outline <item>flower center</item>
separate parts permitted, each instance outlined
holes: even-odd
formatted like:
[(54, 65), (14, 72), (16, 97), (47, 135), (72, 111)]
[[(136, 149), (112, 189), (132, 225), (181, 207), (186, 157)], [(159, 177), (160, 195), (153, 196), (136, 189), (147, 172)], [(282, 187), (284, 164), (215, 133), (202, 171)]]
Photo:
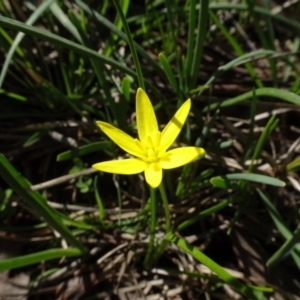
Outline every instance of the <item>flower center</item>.
[(158, 131), (154, 138), (151, 137), (149, 135), (144, 143), (136, 139), (136, 143), (138, 146), (143, 152), (144, 156), (143, 158), (145, 161), (150, 163), (157, 162), (159, 158), (158, 155), (158, 150), (160, 141), (161, 133), (159, 132)]
[(152, 162), (156, 162), (158, 159), (157, 154), (157, 150), (155, 146), (156, 146), (153, 141), (151, 137), (149, 136), (148, 136), (146, 141), (146, 145), (144, 145), (146, 149), (145, 153), (147, 158), (146, 161), (152, 163)]
[(154, 149), (152, 148), (148, 148), (147, 151), (147, 157), (149, 162), (153, 162), (157, 161), (157, 155)]

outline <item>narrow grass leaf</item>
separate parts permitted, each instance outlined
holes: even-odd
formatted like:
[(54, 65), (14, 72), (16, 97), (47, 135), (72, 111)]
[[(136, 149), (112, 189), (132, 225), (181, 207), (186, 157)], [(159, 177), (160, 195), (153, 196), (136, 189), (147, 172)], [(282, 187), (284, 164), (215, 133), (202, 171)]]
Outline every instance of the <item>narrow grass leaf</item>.
[(169, 63), (167, 59), (163, 53), (161, 53), (160, 52), (159, 57), (160, 64), (162, 68), (165, 73), (166, 77), (168, 78), (169, 82), (173, 89), (178, 95), (179, 93), (179, 87), (176, 80), (172, 70)]
[(231, 189), (237, 191), (241, 190), (240, 189), (240, 186), (236, 183), (229, 180), (227, 177), (223, 176), (218, 176), (210, 179), (210, 183), (215, 187), (222, 189)]
[(78, 241), (76, 239), (69, 230), (63, 223), (55, 211), (47, 204), (45, 200), (38, 192), (30, 190), (30, 185), (28, 181), (17, 172), (17, 171), (4, 156), (0, 153), (0, 174), (3, 178), (10, 186), (27, 204), (28, 206), (32, 208), (38, 217), (42, 217), (51, 227), (61, 234), (64, 239), (74, 246), (80, 249), (80, 251), (85, 252), (86, 248)]
[[(250, 0), (246, 0), (249, 10), (248, 10), (253, 20), (254, 27), (258, 37), (259, 37), (262, 47), (266, 49), (274, 49), (274, 43), (271, 39), (267, 39), (266, 34), (272, 35), (270, 31), (272, 27), (272, 24), (270, 16), (266, 16), (267, 26), (267, 33), (265, 34), (264, 30), (262, 28), (260, 21), (259, 15), (254, 12), (254, 1)], [(274, 60), (269, 59), (270, 66), (273, 80), (275, 81), (275, 86), (276, 84), (276, 66)], [(266, 7), (267, 5), (264, 0), (262, 0), (262, 4)], [(274, 36), (274, 31), (273, 33), (273, 37), (271, 38), (275, 39)]]
[[(292, 18), (286, 17), (282, 14), (275, 13), (260, 6), (254, 6), (253, 10), (255, 14), (260, 14), (262, 18), (265, 16), (269, 17), (292, 28), (295, 29), (300, 35), (300, 26), (299, 22), (292, 20)], [(210, 4), (209, 8), (212, 10), (231, 10), (244, 11), (248, 11), (249, 9), (248, 5), (245, 4), (231, 3), (228, 2), (218, 3), (215, 2)]]
[(300, 168), (300, 157), (296, 157), (295, 159), (288, 164), (286, 166), (286, 171), (288, 172), (292, 172), (290, 171), (294, 172), (298, 171)]
[[(255, 90), (256, 97), (269, 97), (279, 99), (296, 105), (300, 107), (300, 96), (294, 93), (285, 90), (274, 88), (259, 88)], [(249, 91), (236, 97), (229, 99), (219, 103), (215, 103), (205, 107), (202, 111), (205, 112), (215, 110), (219, 108), (225, 107), (229, 107), (248, 100), (252, 100), (253, 96), (253, 91)]]
[[(107, 77), (106, 73), (108, 73), (108, 76), (112, 76), (109, 71), (104, 64), (94, 58), (90, 58), (94, 73), (98, 80), (99, 86), (103, 88), (106, 100), (108, 101), (109, 107), (112, 113), (114, 118), (117, 122), (118, 126), (122, 126), (124, 123), (124, 113), (126, 113), (126, 109), (118, 109), (118, 105), (114, 100), (111, 94), (111, 91), (106, 78)], [(88, 48), (92, 48), (91, 42), (89, 40), (87, 34), (85, 30), (85, 26), (80, 21), (73, 12), (70, 12), (70, 17), (77, 29), (82, 39), (84, 45)], [(106, 105), (105, 108), (108, 112), (106, 114), (109, 122), (111, 122), (110, 117), (110, 113), (109, 115)], [(118, 103), (121, 104), (123, 103)]]
[(224, 65), (219, 67), (217, 71), (211, 76), (203, 86), (198, 88), (190, 92), (194, 92), (198, 91), (199, 93), (198, 92), (199, 95), (206, 89), (217, 79), (222, 76), (225, 72), (233, 68), (242, 64), (244, 64), (254, 59), (264, 58), (269, 56), (272, 55), (276, 55), (277, 52), (270, 50), (261, 49), (252, 52), (241, 55), (229, 62)]
[(255, 89), (253, 91), (253, 98), (251, 102), (250, 124), (249, 129), (249, 133), (247, 136), (247, 143), (246, 150), (243, 156), (243, 164), (248, 159), (253, 152), (253, 147), (254, 147), (253, 143), (253, 139), (255, 123), (255, 117), (257, 110), (257, 104), (258, 98), (257, 100)]
[[(263, 45), (265, 49), (270, 49), (275, 50), (275, 42), (276, 38), (274, 30), (273, 21), (273, 20), (270, 16), (266, 16), (267, 23), (267, 27), (266, 38), (265, 36), (266, 41)], [(275, 86), (278, 87), (277, 82), (277, 70), (276, 61), (273, 59), (269, 59), (270, 66), (272, 74), (273, 81)], [(262, 0), (263, 5), (266, 10), (270, 10), (270, 5), (269, 0)], [(259, 24), (259, 21), (257, 17), (257, 14), (254, 13), (255, 17), (258, 21), (257, 23), (258, 25), (259, 31), (260, 29), (263, 35), (265, 33), (264, 32)]]
[(84, 56), (98, 60), (105, 64), (107, 64), (136, 78), (136, 73), (129, 68), (118, 62), (102, 55), (97, 52), (86, 47), (73, 42), (69, 40), (52, 33), (35, 27), (29, 26), (23, 23), (16, 20), (0, 16), (0, 23), (3, 27), (12, 29), (23, 32), (29, 35), (43, 39), (53, 43), (55, 45), (67, 48), (67, 49), (72, 50)]
[(185, 64), (185, 74), (187, 75), (191, 74), (191, 70), (194, 54), (195, 37), (196, 23), (196, 0), (190, 0), (189, 8), (188, 37), (187, 46), (187, 50)]
[[(282, 82), (285, 83), (289, 82), (290, 79), (294, 71), (294, 73), (296, 78), (295, 79), (292, 85), (291, 91), (295, 92), (297, 91), (297, 87), (299, 84), (300, 70), (298, 70), (296, 62), (296, 55), (290, 55), (285, 59), (286, 65), (284, 68), (284, 73), (282, 77)], [(300, 44), (300, 39), (299, 37), (295, 37), (291, 42), (291, 43), (288, 47), (290, 51), (294, 53), (299, 52)]]
[(217, 204), (202, 211), (198, 214), (195, 216), (188, 218), (188, 219), (177, 226), (176, 230), (180, 231), (192, 225), (197, 222), (203, 218), (210, 216), (213, 214), (214, 214), (226, 207), (231, 203), (233, 202), (232, 199), (227, 199), (229, 200), (224, 200), (221, 202)]
[[(257, 191), (260, 197), (265, 205), (267, 210), (275, 225), (278, 231), (287, 241), (292, 240), (293, 236), (291, 232), (288, 228), (279, 212), (266, 195), (259, 189), (257, 189)], [(286, 254), (283, 250), (279, 251), (284, 245), (267, 261), (267, 265), (271, 267), (274, 266), (282, 260), (287, 253)], [(294, 244), (295, 249), (291, 251), (291, 255), (294, 261), (298, 268), (299, 270), (300, 268), (300, 245), (299, 240)]]
[(64, 257), (73, 257), (80, 256), (82, 255), (82, 251), (77, 248), (71, 248), (65, 249), (59, 248), (56, 248), (52, 249), (38, 252), (31, 254), (26, 255), (7, 259), (3, 260), (0, 260), (0, 272), (7, 271), (5, 270), (10, 270), (27, 266), (45, 261), (56, 259), (60, 259)]
[[(190, 164), (184, 166), (182, 171), (181, 174), (180, 179), (177, 185), (175, 193), (176, 196), (180, 196), (180, 195), (186, 188), (186, 183), (189, 179), (188, 180), (190, 173), (191, 175), (192, 165)], [(173, 183), (170, 178), (170, 176), (165, 176), (169, 178), (168, 182), (168, 188), (170, 194), (173, 190)], [(170, 175), (169, 173), (168, 175)]]
[(98, 207), (99, 219), (102, 225), (104, 224), (104, 222), (106, 215), (105, 209), (101, 198), (98, 189), (98, 176), (96, 176), (94, 180), (94, 189), (95, 197)]
[[(299, 259), (300, 251), (298, 250), (300, 245), (299, 243), (300, 235), (300, 225), (299, 223), (296, 229), (293, 233), (293, 236), (287, 240), (286, 241), (272, 256), (268, 259), (267, 264), (268, 267), (273, 267), (283, 260), (284, 260), (294, 249), (297, 254), (297, 263), (299, 263)], [(296, 245), (298, 249), (295, 249)]]
[[(194, 145), (198, 147), (204, 145), (205, 141), (209, 135), (210, 133), (211, 128), (214, 126), (216, 118), (217, 118), (219, 111), (216, 111), (210, 118), (208, 122), (203, 127), (199, 137), (197, 139)], [(200, 115), (199, 118), (200, 120)]]
[[(82, 221), (80, 221), (72, 219), (66, 215), (62, 214), (63, 213), (58, 212), (58, 217), (59, 215), (64, 224), (68, 226), (72, 226), (76, 228), (81, 230), (82, 232), (88, 230), (92, 230), (97, 226), (89, 224)], [(75, 235), (74, 230), (72, 233), (74, 237)]]
[[(103, 54), (107, 56), (110, 56), (114, 48), (113, 47), (116, 42), (118, 38), (118, 35), (112, 32), (111, 31), (111, 35), (106, 46), (103, 51)], [(120, 3), (120, 5), (124, 15), (128, 14), (127, 13), (130, 2), (129, 0), (121, 0)], [(115, 25), (120, 31), (122, 27), (122, 20), (118, 14), (117, 15), (114, 22)]]
[[(25, 35), (23, 32), (19, 32), (15, 38), (6, 56), (6, 58), (2, 67), (0, 77), (0, 89), (2, 85), (7, 72), (13, 56), (18, 46), (22, 40)], [(43, 14), (49, 7), (49, 6), (55, 2), (55, 0), (47, 0), (42, 3), (32, 14), (26, 22), (27, 25), (31, 25), (35, 23)]]
[(124, 77), (122, 80), (121, 87), (122, 93), (126, 100), (129, 101), (130, 99), (130, 91), (131, 83), (129, 78), (128, 77)]
[(256, 144), (252, 158), (251, 163), (248, 169), (249, 172), (251, 173), (253, 169), (254, 165), (254, 161), (259, 157), (266, 141), (272, 132), (276, 127), (279, 121), (279, 119), (275, 119), (275, 115), (273, 115), (269, 120), (265, 127), (264, 128)]
[[(182, 172), (180, 183), (180, 184), (177, 185), (177, 189), (176, 190), (175, 195), (180, 198), (185, 197), (201, 190), (204, 188), (208, 187), (211, 185), (208, 179), (207, 181), (207, 178), (211, 176), (214, 172), (213, 169), (207, 169), (199, 174), (199, 175), (195, 177), (193, 175), (193, 180), (189, 179), (190, 173), (191, 170), (186, 172)], [(169, 190), (173, 192), (173, 189), (172, 188)], [(172, 183), (170, 187), (173, 187)]]
[[(228, 175), (214, 177), (210, 180), (212, 184), (218, 187), (225, 187), (229, 184), (226, 182), (233, 180), (242, 180), (260, 183), (279, 187), (284, 187), (286, 183), (280, 180), (269, 176), (257, 174), (238, 173), (234, 173), (232, 174), (226, 174)], [(230, 184), (229, 187), (231, 186)]]
[(137, 77), (138, 81), (140, 87), (145, 90), (144, 80), (143, 77), (142, 72), (136, 50), (134, 42), (128, 25), (126, 19), (119, 2), (117, 1), (119, 0), (113, 0), (113, 2), (115, 6), (119, 16), (122, 22), (128, 41), (128, 42), (132, 56), (136, 70)]
[[(60, 72), (63, 80), (61, 81), (61, 85), (59, 88), (59, 90), (65, 91), (68, 98), (71, 97), (72, 93), (71, 80), (72, 80), (68, 73), (69, 69), (72, 69), (75, 74), (75, 71), (74, 66), (73, 66), (69, 64), (65, 64), (65, 58), (63, 58), (63, 54), (61, 49), (58, 49), (58, 61), (59, 61), (58, 65), (58, 69), (60, 69)], [(69, 57), (70, 55), (72, 53), (69, 53)]]
[(197, 32), (197, 37), (195, 43), (193, 60), (191, 68), (191, 73), (186, 75), (190, 77), (189, 84), (189, 89), (191, 89), (195, 88), (195, 84), (197, 79), (199, 75), (199, 70), (203, 52), (204, 44), (206, 36), (208, 25), (208, 19), (209, 11), (208, 7), (209, 3), (209, 0), (201, 0), (200, 5), (198, 17)]
[[(75, 0), (75, 3), (82, 9), (87, 13), (92, 16), (102, 25), (106, 27), (109, 31), (114, 33), (120, 37), (122, 39), (128, 43), (128, 39), (126, 35), (120, 30), (111, 22), (106, 18), (102, 15), (97, 12), (97, 11), (90, 9), (90, 7), (85, 3), (80, 0)], [(135, 47), (137, 51), (158, 73), (163, 74), (160, 67), (159, 67), (158, 63), (156, 63), (144, 49), (143, 47), (138, 44), (138, 43), (134, 42)]]
[(180, 249), (194, 257), (198, 261), (207, 267), (226, 283), (234, 289), (250, 299), (265, 299), (262, 293), (258, 294), (254, 293), (254, 292), (250, 286), (244, 284), (236, 278), (229, 274), (226, 270), (204, 254), (199, 250), (179, 237), (172, 233), (168, 233), (164, 238), (166, 240), (174, 244), (180, 248)]
[(215, 146), (218, 147), (220, 149), (225, 149), (231, 147), (235, 142), (235, 140), (230, 140), (222, 142), (218, 145)]
[(18, 94), (8, 91), (1, 89), (0, 90), (0, 95), (4, 95), (10, 98), (15, 99), (20, 101), (25, 102), (27, 101), (27, 97), (26, 97), (23, 95)]
[(292, 237), (292, 234), (286, 225), (284, 221), (276, 207), (275, 207), (267, 196), (259, 189), (257, 189), (257, 191), (260, 197), (265, 205), (267, 210), (273, 221), (276, 226), (277, 229), (282, 235), (285, 239), (288, 239)]
[[(164, 46), (163, 49), (167, 54), (171, 54), (169, 58), (170, 60), (174, 55), (176, 62), (176, 70), (178, 74), (177, 79), (178, 77), (178, 89), (174, 89), (178, 95), (178, 98), (182, 98), (181, 92), (183, 87), (186, 83), (186, 75), (184, 72), (184, 63), (182, 63), (183, 58), (177, 48), (177, 43), (179, 31), (178, 28), (178, 16), (175, 11), (177, 6), (178, 5), (174, 5), (174, 1), (169, 0), (165, 0), (164, 2), (166, 6), (167, 16), (167, 30), (163, 31), (163, 21), (159, 24), (161, 35), (163, 38), (163, 42)], [(171, 79), (168, 77), (169, 81)], [(172, 84), (170, 85), (174, 88)], [(157, 13), (157, 17), (159, 17)]]
[[(232, 47), (238, 56), (242, 56), (244, 53), (241, 47), (239, 42), (235, 39), (233, 35), (230, 34), (226, 28), (219, 20), (215, 14), (211, 11), (210, 12), (210, 16), (217, 26), (221, 31)], [(261, 80), (257, 78), (257, 75), (254, 69), (250, 63), (246, 63), (245, 66), (249, 74), (253, 79), (257, 86), (258, 87), (263, 87), (263, 84)]]
[(71, 33), (73, 37), (77, 39), (81, 44), (82, 42), (82, 40), (80, 35), (77, 29), (66, 14), (64, 12), (56, 2), (54, 2), (50, 7), (50, 9), (54, 17), (58, 19), (61, 24)]

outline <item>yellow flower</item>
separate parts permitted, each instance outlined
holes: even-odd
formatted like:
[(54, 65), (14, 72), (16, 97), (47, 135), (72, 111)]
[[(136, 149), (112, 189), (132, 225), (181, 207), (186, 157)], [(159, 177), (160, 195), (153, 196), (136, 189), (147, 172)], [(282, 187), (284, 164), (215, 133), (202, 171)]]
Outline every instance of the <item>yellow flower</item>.
[(166, 151), (174, 142), (181, 130), (190, 110), (191, 104), (190, 98), (184, 102), (173, 117), (160, 133), (153, 107), (147, 95), (143, 89), (139, 88), (136, 95), (136, 119), (139, 139), (135, 139), (117, 128), (105, 122), (97, 121), (97, 124), (103, 132), (121, 148), (136, 158), (107, 161), (94, 164), (92, 167), (101, 171), (118, 174), (136, 174), (144, 171), (146, 181), (151, 187), (155, 188), (159, 186), (162, 180), (162, 169), (170, 169), (178, 167), (204, 157), (205, 153), (204, 149), (196, 147), (182, 147)]

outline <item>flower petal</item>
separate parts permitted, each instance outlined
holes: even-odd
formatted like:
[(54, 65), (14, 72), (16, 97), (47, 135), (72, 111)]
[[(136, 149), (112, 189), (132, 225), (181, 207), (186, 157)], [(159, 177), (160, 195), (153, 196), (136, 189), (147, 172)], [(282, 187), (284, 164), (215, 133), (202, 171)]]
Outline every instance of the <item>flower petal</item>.
[(145, 178), (147, 183), (153, 188), (155, 188), (159, 186), (162, 180), (162, 169), (159, 163), (155, 162), (157, 163), (152, 163), (147, 165), (149, 166), (145, 169)]
[(149, 98), (144, 90), (140, 88), (138, 88), (136, 96), (136, 112), (137, 126), (139, 138), (142, 143), (146, 143), (147, 139), (148, 136), (153, 137), (156, 133), (158, 130), (158, 126), (157, 121), (154, 110)]
[(146, 169), (147, 165), (147, 163), (142, 160), (135, 158), (132, 158), (128, 159), (114, 160), (102, 162), (92, 165), (93, 168), (98, 170), (100, 171), (118, 174), (127, 174), (125, 175), (136, 174), (142, 172)]
[(178, 167), (189, 163), (196, 160), (204, 157), (205, 155), (205, 151), (203, 148), (195, 147), (181, 147), (183, 148), (179, 148), (173, 149), (165, 153), (160, 159), (160, 164), (163, 169), (170, 169)]
[(190, 110), (191, 104), (191, 100), (189, 99), (185, 101), (162, 131), (160, 144), (159, 148), (159, 152), (162, 153), (166, 151), (173, 143), (177, 137), (181, 130), (185, 122)]
[(96, 121), (97, 124), (103, 132), (121, 148), (127, 152), (135, 156), (140, 157), (144, 157), (143, 152), (137, 145), (134, 138), (133, 138), (121, 130), (113, 126), (108, 123), (100, 121)]

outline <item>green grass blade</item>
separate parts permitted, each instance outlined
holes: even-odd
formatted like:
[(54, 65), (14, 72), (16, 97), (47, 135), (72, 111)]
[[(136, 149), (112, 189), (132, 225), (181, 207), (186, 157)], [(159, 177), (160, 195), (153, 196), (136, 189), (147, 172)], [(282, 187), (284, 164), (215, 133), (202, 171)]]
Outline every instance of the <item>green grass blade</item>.
[(27, 266), (45, 261), (56, 259), (60, 259), (63, 257), (74, 257), (82, 255), (82, 251), (76, 248), (67, 248), (69, 249), (55, 248), (57, 249), (52, 249), (38, 252), (31, 254), (26, 255), (7, 259), (3, 260), (0, 260), (0, 272), (2, 272), (6, 270), (10, 270)]
[(190, 92), (198, 92), (199, 95), (206, 89), (217, 79), (222, 76), (225, 72), (239, 65), (244, 64), (253, 59), (265, 58), (271, 55), (276, 55), (277, 52), (276, 52), (272, 50), (259, 50), (244, 54), (234, 59), (228, 63), (224, 65), (219, 67), (217, 71), (213, 74), (203, 86), (192, 91)]
[[(87, 13), (95, 18), (100, 24), (104, 26), (110, 31), (114, 33), (120, 37), (122, 39), (128, 43), (128, 39), (126, 35), (121, 31), (111, 22), (96, 11), (95, 10), (91, 10), (89, 6), (80, 0), (75, 0), (76, 4)], [(157, 72), (163, 75), (163, 72), (162, 72), (160, 67), (140, 45), (134, 42), (135, 47), (137, 51)]]
[[(264, 8), (258, 6), (254, 6), (253, 10), (255, 14), (261, 14), (263, 18), (264, 16), (269, 17), (286, 25), (294, 29), (300, 34), (300, 26), (299, 22), (295, 21), (294, 21), (290, 18), (286, 17), (282, 14), (276, 14), (271, 12), (271, 11)], [(223, 2), (225, 3), (211, 3), (209, 7), (212, 10), (231, 10), (244, 11), (248, 11), (249, 7), (245, 4), (234, 4)]]
[(296, 158), (286, 165), (286, 171), (289, 172), (295, 172), (299, 170), (300, 166), (300, 157), (296, 157)]
[(74, 25), (70, 20), (69, 18), (59, 6), (55, 1), (50, 7), (50, 9), (54, 17), (57, 18), (62, 25), (81, 43), (82, 43), (82, 40), (80, 35), (77, 29)]
[(96, 152), (100, 150), (101, 150), (109, 154), (111, 154), (112, 147), (111, 146), (111, 142), (105, 141), (99, 141), (101, 142), (96, 142), (92, 143), (79, 147), (79, 148), (66, 151), (57, 155), (57, 161), (63, 161), (68, 160), (88, 154)]
[[(5, 60), (1, 70), (0, 79), (0, 89), (2, 85), (7, 72), (13, 56), (18, 46), (22, 40), (25, 35), (24, 33), (20, 32), (19, 32), (13, 42), (8, 52)], [(55, 0), (48, 0), (44, 2), (33, 12), (33, 13), (29, 18), (26, 23), (27, 25), (31, 25), (35, 23)]]
[(247, 142), (246, 146), (247, 152), (246, 150), (243, 156), (243, 163), (245, 163), (245, 162), (251, 155), (252, 154), (254, 145), (253, 146), (254, 134), (255, 120), (255, 116), (257, 112), (257, 106), (258, 98), (257, 100), (255, 89), (253, 91), (253, 98), (251, 102), (251, 106), (250, 119), (249, 133), (247, 136)]
[(179, 88), (179, 87), (176, 80), (169, 63), (167, 59), (163, 53), (161, 53), (160, 52), (159, 57), (160, 64), (168, 79), (170, 84), (175, 92), (176, 91), (177, 95), (178, 94), (180, 93)]
[[(6, 32), (1, 26), (0, 28), (0, 36), (1, 40), (0, 38), (1, 44), (2, 46), (6, 45), (8, 42), (8, 44), (12, 44), (13, 43), (13, 39), (11, 37), (8, 32)], [(17, 48), (16, 51), (16, 52), (19, 56), (23, 58), (25, 55), (25, 54), (22, 50), (21, 48)]]
[(39, 193), (35, 191), (31, 191), (29, 182), (17, 172), (17, 171), (4, 156), (0, 153), (0, 174), (3, 178), (18, 195), (26, 202), (28, 206), (32, 208), (38, 217), (41, 217), (54, 229), (68, 242), (74, 246), (78, 248), (83, 252), (86, 251), (85, 247), (78, 241), (76, 239), (69, 230), (62, 222), (55, 211), (50, 207)]
[[(267, 261), (267, 265), (270, 267), (274, 266), (280, 262), (288, 254), (287, 250), (291, 251), (291, 255), (299, 270), (300, 268), (300, 250), (299, 235), (298, 240), (295, 240), (294, 237), (300, 234), (298, 233), (294, 234), (294, 236), (288, 228), (280, 214), (276, 208), (265, 194), (259, 189), (257, 189), (258, 194), (264, 203), (268, 212), (274, 223), (279, 233), (287, 240), (286, 243), (292, 243), (289, 241), (293, 241), (293, 244), (290, 244), (291, 248), (286, 244), (282, 245), (278, 251)], [(296, 231), (300, 230), (298, 225), (298, 227)], [(294, 246), (294, 250), (292, 249)]]
[(293, 233), (293, 236), (289, 239), (269, 258), (267, 262), (267, 266), (271, 267), (275, 266), (284, 259), (295, 249), (295, 250), (297, 257), (297, 266), (299, 262), (299, 257), (300, 253), (299, 249), (300, 243), (299, 245), (300, 233), (300, 225), (299, 223), (296, 229)]
[(98, 207), (99, 219), (102, 225), (104, 225), (104, 221), (106, 216), (106, 214), (102, 199), (99, 193), (98, 188), (98, 181), (97, 177), (99, 176), (96, 176), (94, 180), (94, 189), (95, 197)]
[[(179, 52), (177, 48), (178, 32), (178, 26), (175, 25), (178, 24), (178, 15), (174, 12), (174, 8), (176, 8), (176, 5), (174, 5), (174, 1), (166, 0), (164, 2), (166, 7), (167, 13), (167, 32), (163, 33), (162, 24), (160, 24), (161, 31), (161, 37), (165, 36), (166, 43), (164, 49), (165, 53), (170, 54), (175, 57), (176, 63), (176, 69), (178, 73), (178, 88), (174, 89), (181, 99), (180, 94), (186, 81), (186, 77), (183, 71), (183, 65), (181, 62), (181, 55), (180, 50)], [(167, 71), (170, 73), (171, 70)], [(168, 79), (170, 79), (167, 74)]]
[[(276, 38), (273, 25), (272, 20), (270, 16), (266, 16), (267, 26), (267, 28), (266, 37), (263, 31), (259, 25), (259, 21), (257, 17), (257, 14), (254, 13), (254, 21), (255, 26), (258, 25), (257, 30), (258, 30), (262, 33), (261, 34), (264, 39), (263, 40), (261, 39), (262, 44), (265, 49), (270, 49), (275, 50), (275, 42)], [(271, 70), (273, 81), (276, 87), (278, 87), (277, 82), (277, 70), (276, 63), (274, 59), (269, 59), (269, 62)], [(270, 10), (270, 5), (269, 0), (262, 0), (263, 5), (266, 10)], [(251, 7), (254, 8), (254, 5)], [(255, 21), (257, 20), (258, 22)]]
[[(221, 31), (232, 47), (235, 51), (238, 56), (240, 56), (244, 55), (244, 53), (241, 47), (238, 42), (228, 31), (221, 23), (215, 14), (211, 11), (210, 12), (210, 16), (212, 19), (216, 24)], [(254, 80), (258, 88), (259, 87), (263, 87), (263, 85), (262, 81), (258, 79), (256, 73), (254, 69), (251, 65), (250, 63), (246, 63), (245, 66), (249, 74)]]
[(279, 121), (279, 119), (275, 119), (275, 115), (273, 115), (269, 120), (265, 127), (264, 128), (256, 144), (252, 158), (251, 163), (248, 169), (249, 172), (252, 172), (254, 166), (254, 162), (260, 155), (264, 146), (265, 142), (272, 132), (276, 127)]
[[(271, 97), (279, 99), (296, 105), (300, 107), (300, 96), (294, 93), (285, 90), (274, 88), (259, 88), (255, 90), (256, 97)], [(208, 106), (203, 109), (203, 112), (205, 112), (218, 109), (219, 108), (225, 107), (229, 107), (248, 100), (251, 100), (253, 96), (253, 91), (250, 91), (243, 94), (233, 98), (224, 101), (220, 103), (215, 103)]]
[(142, 72), (137, 54), (137, 53), (133, 39), (128, 25), (126, 19), (122, 10), (122, 8), (119, 3), (118, 0), (113, 0), (113, 2), (115, 6), (119, 16), (122, 21), (123, 25), (128, 41), (134, 63), (136, 70), (138, 81), (140, 87), (145, 90), (144, 80), (143, 77)]
[[(268, 43), (271, 49), (275, 49), (275, 42), (276, 38), (274, 30), (274, 28), (271, 17), (270, 15), (266, 16), (267, 24), (268, 31), (267, 29), (268, 37)], [(262, 3), (264, 7), (266, 10), (270, 10), (270, 7), (267, 6), (271, 3), (269, 3), (269, 0), (263, 0)], [(254, 6), (253, 7), (254, 9)]]
[(203, 218), (210, 216), (215, 213), (221, 210), (226, 207), (231, 203), (233, 202), (232, 199), (228, 199), (230, 200), (223, 200), (223, 201), (219, 203), (200, 212), (200, 213), (193, 217), (191, 217), (187, 220), (178, 225), (179, 226), (175, 229), (179, 231), (184, 229), (192, 225), (196, 222), (197, 222)]
[[(187, 184), (190, 175), (191, 169), (192, 168), (187, 168), (187, 170), (182, 171), (181, 175), (181, 179), (178, 184), (176, 189), (175, 194), (177, 197), (181, 198), (183, 194), (186, 195), (186, 193), (190, 193), (195, 189), (199, 190), (202, 187), (208, 185), (206, 184), (210, 185), (207, 179), (209, 176), (210, 178), (213, 173), (213, 169), (208, 169), (202, 172), (197, 176), (193, 178), (193, 181), (189, 184)], [(173, 186), (172, 182), (170, 182), (169, 193), (173, 192)]]
[(166, 240), (174, 244), (180, 248), (180, 249), (194, 257), (197, 260), (207, 267), (226, 283), (234, 289), (250, 299), (265, 299), (262, 293), (254, 292), (250, 286), (244, 284), (230, 274), (222, 267), (208, 257), (195, 247), (185, 241), (179, 237), (172, 233), (168, 233), (164, 238)]
[(10, 98), (24, 102), (28, 100), (27, 99), (25, 96), (18, 94), (8, 91), (6, 91), (2, 89), (0, 89), (0, 95), (4, 95)]
[(191, 74), (191, 71), (194, 53), (195, 38), (196, 22), (196, 0), (190, 0), (189, 10), (188, 35), (187, 49), (185, 65), (185, 74), (187, 75)]
[(201, 0), (200, 3), (200, 7), (198, 17), (197, 33), (197, 37), (194, 49), (194, 53), (193, 60), (191, 68), (191, 73), (186, 75), (190, 77), (189, 84), (189, 88), (192, 89), (196, 86), (195, 85), (196, 81), (199, 75), (199, 71), (200, 65), (202, 58), (204, 43), (206, 36), (208, 24), (208, 15), (209, 10), (208, 8), (209, 0)]
[[(299, 85), (299, 81), (300, 73), (297, 67), (296, 62), (296, 57), (295, 55), (291, 55), (285, 59), (286, 65), (284, 69), (284, 73), (282, 78), (282, 82), (284, 83), (288, 82), (291, 77), (294, 71), (296, 77), (293, 84), (292, 85), (291, 91), (296, 92), (297, 90), (297, 86)], [(292, 53), (299, 52), (300, 43), (300, 39), (299, 37), (295, 37), (295, 38), (291, 43), (291, 45), (289, 45), (289, 49)]]
[[(81, 230), (80, 232), (83, 232), (88, 230), (92, 230), (96, 228), (96, 225), (93, 225), (86, 223), (85, 222), (72, 219), (68, 216), (59, 212), (57, 213), (65, 225), (74, 227)], [(77, 235), (76, 234), (76, 230), (73, 231), (73, 236)]]
[[(115, 47), (113, 47), (116, 42), (118, 38), (118, 35), (112, 32), (110, 35), (108, 42), (106, 46), (103, 51), (103, 54), (107, 56), (110, 56), (114, 48)], [(121, 0), (120, 3), (122, 10), (125, 16), (127, 13), (130, 2), (129, 0)], [(122, 21), (119, 15), (117, 13), (117, 15), (114, 22), (115, 25), (118, 30), (121, 30), (122, 26)]]
[(226, 174), (228, 175), (214, 177), (210, 179), (210, 182), (214, 185), (218, 187), (223, 183), (223, 187), (226, 189), (227, 185), (226, 181), (237, 180), (242, 180), (260, 183), (279, 187), (284, 187), (286, 183), (280, 180), (269, 176), (257, 174), (238, 173), (234, 173), (232, 174)]
[[(263, 32), (260, 21), (260, 17), (259, 14), (255, 13), (254, 10), (254, 2), (251, 0), (246, 0), (246, 1), (248, 5), (248, 10), (253, 20), (254, 27), (258, 37), (259, 37), (262, 47), (266, 49), (275, 49), (274, 42), (275, 40), (272, 22), (270, 15), (266, 15), (265, 17), (267, 24), (267, 34), (269, 34), (269, 39), (267, 38), (265, 33)], [(269, 59), (270, 67), (273, 79), (276, 84), (276, 65), (273, 59)], [(262, 4), (267, 7), (267, 10), (269, 10), (267, 6), (266, 0), (262, 0)]]
[[(114, 118), (119, 126), (121, 126), (123, 122), (122, 121), (122, 114), (127, 110), (117, 110), (117, 104), (112, 97), (110, 88), (109, 87), (108, 82), (106, 78), (106, 74), (107, 69), (104, 64), (93, 58), (90, 58), (94, 73), (98, 80), (99, 84), (103, 89), (106, 99), (113, 114)], [(90, 49), (92, 48), (92, 46), (85, 31), (85, 27), (75, 15), (73, 12), (70, 12), (70, 17), (77, 29), (81, 37), (83, 45)], [(109, 122), (111, 122), (109, 113), (107, 111), (106, 115)]]
[(121, 86), (121, 90), (123, 95), (128, 102), (130, 99), (130, 94), (131, 82), (129, 78), (128, 77), (124, 77), (122, 80)]
[(106, 57), (86, 47), (73, 42), (67, 39), (61, 37), (57, 35), (41, 29), (35, 27), (29, 26), (23, 23), (6, 17), (0, 16), (0, 23), (3, 27), (12, 29), (20, 31), (32, 36), (40, 38), (51, 42), (55, 45), (67, 48), (84, 56), (98, 60), (105, 64), (107, 64), (136, 78), (136, 73), (129, 68), (118, 62), (112, 59)]

